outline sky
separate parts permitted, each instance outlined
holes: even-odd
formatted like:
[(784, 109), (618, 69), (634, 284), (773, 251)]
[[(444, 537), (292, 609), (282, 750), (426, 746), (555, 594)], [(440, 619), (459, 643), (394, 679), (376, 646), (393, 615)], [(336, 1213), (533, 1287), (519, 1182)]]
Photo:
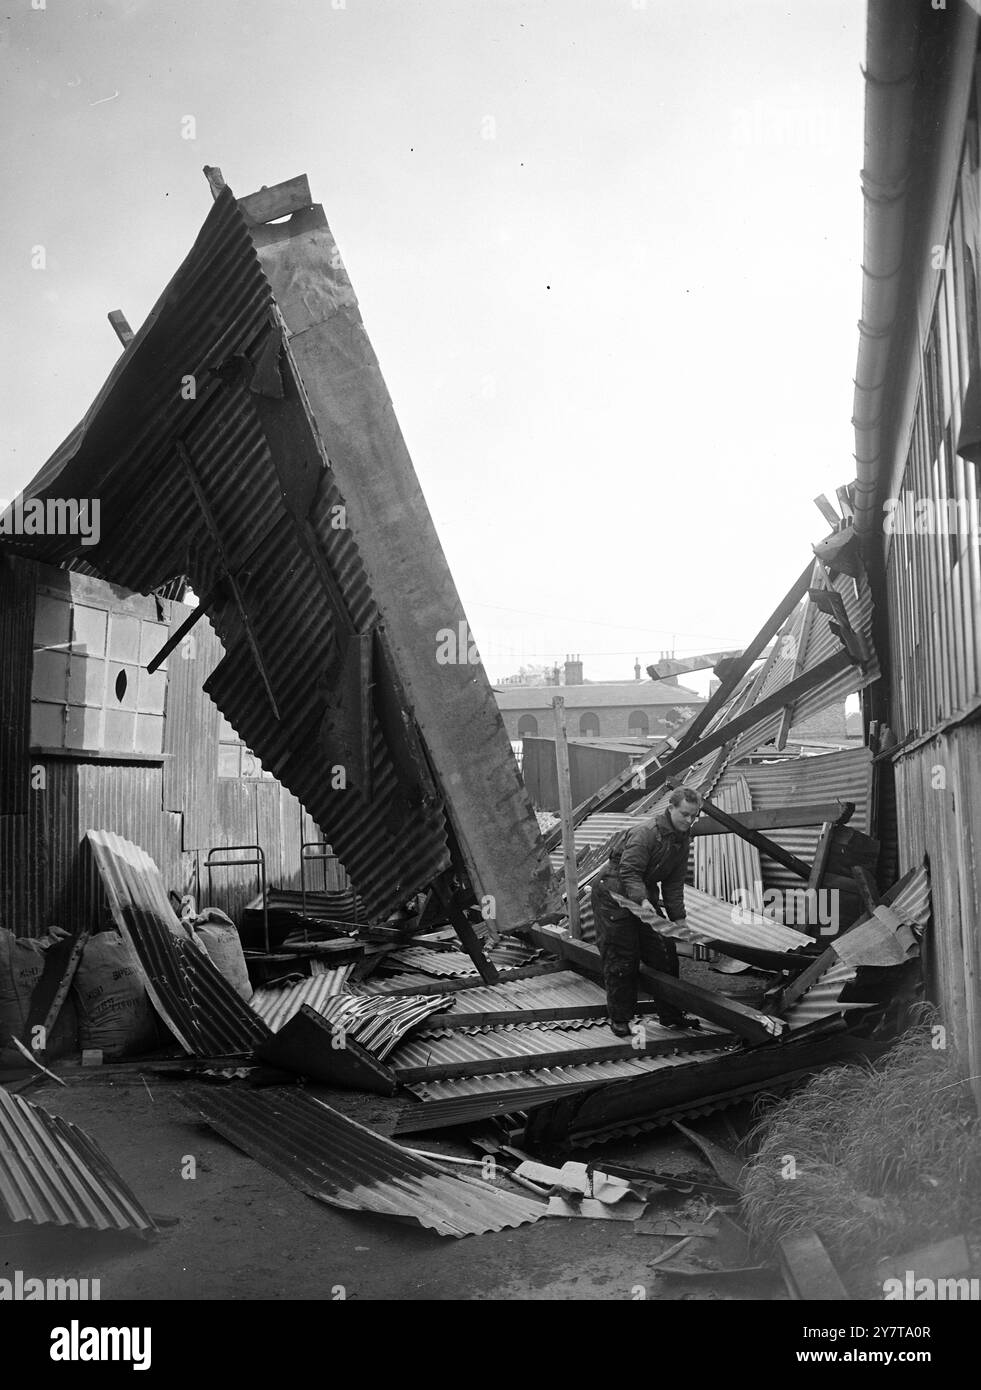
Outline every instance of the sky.
[(136, 330), (190, 247), (212, 203), (201, 166), (218, 164), (237, 197), (305, 172), (336, 238), (490, 679), (581, 652), (587, 679), (632, 679), (634, 662), (745, 645), (794, 580), (827, 527), (810, 499), (854, 478), (852, 400), (861, 282), (864, 0), (151, 0), (7, 0), (0, 14), (0, 176), (6, 189), (0, 279), (7, 329), (1, 340), (0, 499), (15, 496), (84, 414), (121, 350), (105, 315), (120, 308)]

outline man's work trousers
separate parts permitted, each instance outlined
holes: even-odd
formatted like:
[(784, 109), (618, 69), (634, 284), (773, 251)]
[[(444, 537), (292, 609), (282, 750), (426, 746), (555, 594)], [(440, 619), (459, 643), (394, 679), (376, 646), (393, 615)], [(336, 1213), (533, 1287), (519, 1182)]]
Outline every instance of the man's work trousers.
[[(604, 877), (595, 882), (590, 893), (610, 1017), (612, 1022), (627, 1023), (636, 1012), (640, 962), (678, 979), (679, 971), (677, 952), (673, 940), (664, 937), (627, 910), (616, 904), (610, 896), (609, 888), (619, 892), (619, 879)], [(658, 1018), (665, 1023), (678, 1022), (683, 1016), (682, 1011), (665, 1002), (658, 1007)]]

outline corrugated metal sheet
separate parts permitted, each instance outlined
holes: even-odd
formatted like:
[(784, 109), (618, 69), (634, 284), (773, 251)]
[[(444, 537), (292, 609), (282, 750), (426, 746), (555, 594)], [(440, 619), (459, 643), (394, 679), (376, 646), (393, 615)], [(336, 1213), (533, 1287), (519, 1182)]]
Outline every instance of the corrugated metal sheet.
[(794, 1030), (832, 1015), (856, 1009), (867, 1009), (871, 1005), (859, 1003), (843, 1004), (840, 999), (843, 989), (855, 980), (858, 969), (840, 962), (822, 975), (815, 983), (784, 1016), (789, 1027)]
[(400, 996), (396, 998), (341, 995), (327, 1001), (321, 1012), (328, 1022), (343, 1029), (345, 1033), (381, 1060), (385, 1060), (401, 1042), (404, 1036), (431, 1014), (439, 1010), (441, 1006), (438, 996)]
[(133, 944), (146, 976), (146, 989), (154, 1005), (185, 1051), (202, 1057), (250, 1053), (255, 1044), (270, 1036), (269, 1029), (218, 971), (205, 953), (170, 929), (178, 923), (155, 864), (141, 848), (107, 831), (89, 831), (86, 837), (104, 885), (114, 920), (123, 936)]
[[(716, 898), (726, 902), (736, 900), (758, 911), (762, 906), (763, 883), (759, 852), (756, 846), (733, 834), (698, 836), (692, 840), (690, 870), (694, 886)], [(745, 778), (738, 776), (732, 786), (719, 788), (714, 801), (721, 810), (735, 815), (752, 810), (751, 794)]]
[(296, 1014), (303, 1005), (308, 1005), (315, 1010), (322, 1013), (327, 1002), (344, 992), (350, 974), (354, 967), (354, 962), (349, 962), (330, 969), (321, 974), (312, 975), (296, 984), (279, 987), (265, 987), (256, 990), (250, 1002), (252, 1009), (264, 1021), (271, 1032), (276, 1033)]
[[(391, 962), (437, 978), (459, 978), (478, 975), (470, 958), (462, 952), (453, 950), (437, 950), (424, 946), (408, 946), (391, 952), (386, 958), (386, 965)], [(516, 943), (504, 942), (485, 951), (488, 959), (499, 968), (520, 967), (541, 954), (538, 950)]]
[(978, 847), (981, 822), (981, 726), (974, 724), (956, 729), (895, 760), (900, 835), (901, 868), (926, 854), (930, 863), (935, 927), (925, 940), (925, 973), (930, 997), (942, 1002), (942, 1016), (967, 1075), (974, 1078), (972, 1088), (981, 1109), (981, 934), (981, 866)]
[[(426, 993), (448, 985), (455, 985), (457, 981), (442, 981), (418, 972), (404, 972), (386, 979), (373, 976), (358, 984), (356, 988), (359, 992), (367, 994), (411, 993)], [(512, 980), (537, 977), (554, 973), (555, 967), (552, 962), (536, 963), (500, 971), (500, 980), (505, 983)], [(459, 987), (463, 989), (472, 988), (463, 980)]]
[[(831, 965), (784, 1015), (789, 1028), (796, 1029), (823, 1018), (870, 1006), (859, 1002), (841, 1003), (841, 995), (845, 987), (856, 980), (864, 954), (853, 950), (856, 941), (864, 940), (862, 924), (858, 924), (849, 932), (843, 934), (838, 943), (832, 943), (831, 949), (845, 957)], [(896, 924), (897, 957), (917, 955), (919, 948), (909, 927), (914, 926), (921, 930), (928, 922), (931, 910), (930, 876), (926, 867), (922, 865), (909, 882), (895, 897), (887, 910), (887, 920)], [(874, 955), (865, 954), (865, 960), (878, 963)]]
[[(390, 1064), (395, 1069), (492, 1060), (500, 1059), (503, 1071), (509, 1059), (532, 1056), (546, 1052), (569, 1051), (569, 1065), (576, 1065), (575, 1054), (580, 1051), (606, 1046), (625, 1046), (629, 1041), (614, 1034), (606, 1021), (600, 1021), (598, 1026), (585, 1031), (565, 1028), (561, 1023), (544, 1037), (539, 1029), (532, 1027), (519, 1027), (476, 1034), (455, 1032), (440, 1037), (412, 1038), (402, 1043), (390, 1057)], [(663, 1027), (652, 1019), (645, 1019), (643, 1025), (647, 1043), (677, 1044), (683, 1038), (697, 1037), (701, 1040), (718, 1030), (708, 1025), (696, 1034), (682, 1030)]]
[(487, 1096), (502, 1092), (511, 1093), (548, 1087), (578, 1086), (624, 1079), (679, 1066), (696, 1066), (724, 1055), (724, 1049), (699, 1054), (696, 1062), (688, 1054), (630, 1058), (605, 1062), (571, 1063), (562, 1066), (524, 1071), (511, 1071), (414, 1084), (406, 1088), (421, 1100), (432, 1101), (478, 1095)]
[(731, 906), (689, 885), (685, 890), (685, 907), (689, 926), (705, 940), (718, 940), (734, 945), (744, 945), (776, 951), (792, 951), (814, 943), (811, 936), (782, 925), (745, 908)]
[[(28, 756), (30, 719), (30, 696), (35, 598), (35, 566), (28, 562), (8, 562), (0, 563), (0, 653), (4, 654), (0, 666), (0, 828), (6, 816), (21, 816), (26, 812), (31, 797)], [(0, 863), (9, 862), (0, 857)]]
[[(855, 811), (848, 825), (864, 833), (870, 833), (873, 766), (871, 751), (865, 746), (817, 756), (790, 758), (772, 762), (730, 764), (718, 783), (716, 795), (732, 786), (738, 777), (744, 777), (750, 789), (753, 810), (766, 810), (838, 800), (855, 803)], [(813, 862), (821, 832), (821, 826), (777, 828), (766, 833), (770, 839), (806, 863)], [(765, 889), (799, 888), (802, 880), (789, 869), (762, 853), (760, 859)]]
[(258, 1004), (254, 996), (253, 1006), (273, 1032), (277, 1032), (306, 1004), (332, 1024), (337, 1026), (383, 1061), (406, 1034), (432, 1013), (443, 1011), (441, 996), (371, 996), (355, 995), (336, 988), (338, 971), (333, 976), (319, 976), (280, 990), (264, 990)]
[(530, 978), (507, 980), (492, 986), (477, 985), (442, 995), (443, 1011), (464, 1013), (596, 1003), (605, 1001), (605, 993), (600, 985), (569, 970), (560, 970)]
[(230, 1087), (197, 1092), (184, 1100), (230, 1142), (313, 1197), (337, 1208), (411, 1219), (440, 1235), (456, 1237), (512, 1228), (538, 1220), (546, 1205), (478, 1180), (452, 1175), (295, 1089), (257, 1092)]
[(79, 1127), (0, 1087), (0, 1200), (10, 1220), (78, 1226), (85, 1229), (148, 1232), (157, 1230), (152, 1219), (92, 1139)]

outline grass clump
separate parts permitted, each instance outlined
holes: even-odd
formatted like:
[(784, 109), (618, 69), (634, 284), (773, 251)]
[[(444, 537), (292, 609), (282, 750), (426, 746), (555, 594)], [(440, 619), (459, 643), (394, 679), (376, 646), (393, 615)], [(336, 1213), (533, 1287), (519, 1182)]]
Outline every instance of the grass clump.
[(839, 1067), (818, 1073), (799, 1093), (767, 1110), (746, 1140), (756, 1149), (745, 1170), (744, 1209), (750, 1233), (759, 1244), (772, 1248), (778, 1238), (807, 1229), (814, 1229), (839, 1267), (856, 1269), (872, 1260), (961, 1232), (981, 1234), (981, 1126), (970, 1090), (949, 1052), (933, 1048), (933, 1032), (928, 1022), (909, 1031), (874, 1065)]

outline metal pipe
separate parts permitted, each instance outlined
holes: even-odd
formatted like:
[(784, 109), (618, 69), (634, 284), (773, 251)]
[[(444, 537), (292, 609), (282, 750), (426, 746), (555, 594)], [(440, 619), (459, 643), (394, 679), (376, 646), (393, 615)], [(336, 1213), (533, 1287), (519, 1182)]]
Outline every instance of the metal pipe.
[(910, 168), (918, 0), (869, 0), (867, 34), (864, 164), (861, 176), (865, 205), (862, 310), (853, 413), (856, 445), (855, 531), (867, 535), (877, 524), (875, 509), (882, 451), (882, 424), (894, 325), (898, 310)]

